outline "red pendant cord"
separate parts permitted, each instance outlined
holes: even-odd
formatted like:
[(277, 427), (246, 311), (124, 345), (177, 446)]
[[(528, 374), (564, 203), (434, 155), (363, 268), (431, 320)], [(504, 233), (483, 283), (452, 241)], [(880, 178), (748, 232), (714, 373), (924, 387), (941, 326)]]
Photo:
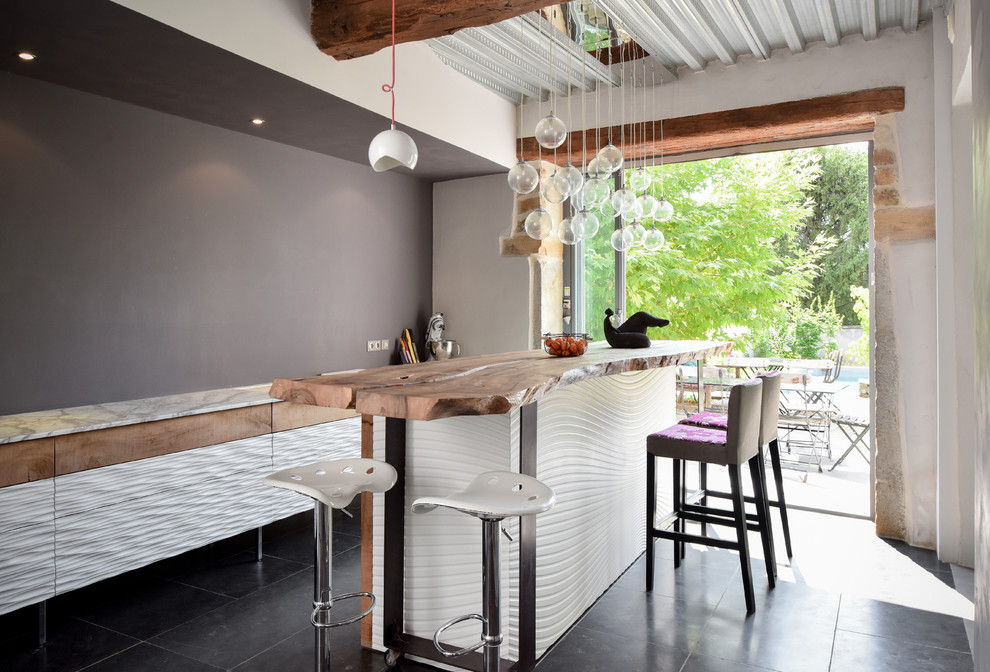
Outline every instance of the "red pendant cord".
[(395, 99), (394, 95), (395, 71), (395, 0), (392, 0), (392, 79), (391, 84), (382, 84), (382, 91), (391, 94), (392, 102), (391, 125), (395, 127)]

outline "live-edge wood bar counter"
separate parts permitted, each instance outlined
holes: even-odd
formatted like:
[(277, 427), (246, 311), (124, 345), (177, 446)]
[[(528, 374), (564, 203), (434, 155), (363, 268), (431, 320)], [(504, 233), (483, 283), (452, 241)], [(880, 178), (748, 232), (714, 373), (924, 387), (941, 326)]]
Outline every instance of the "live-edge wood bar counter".
[[(480, 671), (480, 654), (443, 660), (432, 645), (432, 632), (453, 616), (480, 611), (480, 527), (467, 517), (439, 510), (428, 516), (407, 515), (413, 499), (425, 494), (445, 494), (466, 485), (476, 474), (493, 469), (517, 471), (537, 477), (556, 490), (557, 505), (540, 516), (506, 520), (504, 527), (515, 542), (503, 544), (503, 613), (507, 614), (503, 667), (526, 671), (645, 549), (645, 436), (675, 422), (675, 366), (726, 351), (730, 343), (693, 341), (654, 341), (650, 348), (630, 350), (595, 343), (583, 357), (557, 358), (538, 350), (387, 367), (313, 378), (276, 379), (270, 392), (273, 397), (298, 403), (353, 409), (374, 419), (362, 453), (390, 462), (400, 473), (399, 483), (385, 495), (375, 495), (372, 542), (373, 564), (371, 587), (380, 599), (372, 625), (372, 645)], [(478, 639), (470, 626), (448, 631), (452, 645), (469, 645)]]

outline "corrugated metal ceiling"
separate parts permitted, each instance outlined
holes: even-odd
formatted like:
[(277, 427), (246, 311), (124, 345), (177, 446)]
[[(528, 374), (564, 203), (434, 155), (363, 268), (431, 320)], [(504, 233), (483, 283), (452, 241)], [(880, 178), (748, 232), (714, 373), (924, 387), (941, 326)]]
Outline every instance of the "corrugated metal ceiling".
[(625, 33), (660, 65), (664, 79), (675, 77), (683, 68), (698, 71), (717, 61), (730, 66), (742, 58), (772, 59), (775, 50), (804, 51), (809, 45), (824, 41), (831, 47), (841, 47), (843, 38), (860, 34), (866, 40), (876, 39), (883, 30), (895, 27), (910, 32), (932, 17), (933, 6), (941, 8), (942, 0), (599, 0), (588, 2), (577, 1), (557, 6), (558, 24), (571, 34), (557, 29), (543, 15), (532, 13), (488, 26), (463, 30), (453, 35), (427, 40), (443, 62), (517, 104), (524, 96), (545, 98), (550, 92), (565, 96), (569, 85), (584, 90), (594, 90), (599, 83), (618, 84), (617, 74), (579, 46), (585, 29), (604, 28), (612, 34)]

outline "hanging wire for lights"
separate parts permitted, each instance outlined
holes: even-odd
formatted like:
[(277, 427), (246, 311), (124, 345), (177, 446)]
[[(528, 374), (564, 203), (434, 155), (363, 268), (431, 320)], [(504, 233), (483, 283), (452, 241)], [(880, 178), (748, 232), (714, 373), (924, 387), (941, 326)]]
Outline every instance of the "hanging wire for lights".
[(369, 146), (368, 154), (369, 162), (377, 173), (401, 166), (414, 169), (418, 160), (418, 149), (412, 138), (404, 132), (396, 129), (395, 116), (395, 50), (396, 44), (395, 13), (395, 0), (392, 0), (392, 37), (391, 58), (392, 76), (391, 83), (382, 85), (382, 91), (391, 95), (391, 125), (389, 129), (376, 135)]
[(517, 129), (519, 148), (519, 160), (508, 172), (507, 179), (510, 189), (514, 192), (521, 195), (530, 193), (539, 185), (539, 171), (523, 159), (523, 139), (522, 135), (523, 117), (523, 103), (525, 96), (523, 88), (524, 76), (525, 49), (524, 34), (524, 22), (520, 17), (520, 49), (519, 60), (520, 98), (518, 106), (518, 124)]
[[(556, 169), (553, 175), (554, 186), (566, 199), (579, 193), (583, 186), (583, 173), (572, 165), (571, 139), (574, 131), (569, 131), (566, 136), (568, 158), (566, 165)], [(566, 55), (567, 87), (568, 94), (567, 99), (567, 127), (573, 130), (573, 122), (571, 102), (572, 95), (571, 68), (571, 54), (569, 50)], [(569, 12), (565, 17), (565, 21), (570, 19)]]
[[(580, 210), (572, 217), (575, 229), (579, 232), (582, 239), (589, 239), (594, 237), (599, 228), (599, 222), (597, 216), (589, 210), (597, 207), (604, 198), (594, 203), (590, 203), (588, 199), (588, 185), (594, 178), (589, 177), (584, 183), (580, 192)], [(584, 90), (582, 88), (581, 101), (582, 131), (582, 168), (587, 171), (587, 137), (588, 133)], [(582, 83), (586, 83), (586, 65), (585, 56), (582, 52)], [(607, 185), (602, 180), (598, 181), (607, 189)]]
[[(612, 194), (611, 201), (612, 206), (621, 217), (625, 218), (632, 213), (635, 203), (636, 194), (625, 185), (625, 181), (623, 179), (623, 186)], [(620, 67), (622, 87), (619, 90), (623, 90), (625, 86), (626, 71), (625, 64), (625, 44), (620, 49)], [(620, 141), (623, 147), (625, 147), (625, 96), (623, 93), (622, 98), (622, 122), (620, 126)], [(622, 152), (617, 148), (615, 148), (621, 158)], [(622, 166), (622, 160), (618, 164)]]
[[(551, 91), (549, 97), (551, 104), (550, 113), (537, 123), (534, 134), (537, 141), (542, 147), (549, 149), (556, 149), (566, 140), (567, 130), (565, 124), (553, 113), (556, 100), (556, 96), (553, 89), (556, 81), (553, 75), (554, 47), (555, 41), (552, 35), (548, 35), (550, 43), (549, 48)], [(542, 40), (542, 28), (543, 16), (537, 12), (538, 18), (537, 24), (541, 42)]]
[[(660, 222), (666, 222), (673, 216), (674, 212), (673, 205), (665, 199), (664, 182), (664, 150), (663, 119), (661, 116), (660, 121), (660, 171), (659, 175), (660, 181), (660, 198), (653, 217)], [(662, 92), (662, 78), (661, 76), (660, 89)]]
[[(609, 119), (608, 140), (608, 144), (600, 149), (597, 155), (598, 160), (603, 164), (599, 166), (601, 170), (608, 168), (610, 174), (614, 173), (622, 168), (623, 160), (623, 153), (612, 143), (612, 128), (614, 120), (612, 106), (612, 88), (610, 85), (608, 95)], [(610, 48), (609, 53), (609, 71), (612, 67), (612, 51)]]
[[(644, 94), (643, 127), (642, 135), (643, 139), (643, 163), (641, 169), (649, 177), (649, 182), (644, 189), (643, 193), (637, 197), (635, 208), (636, 213), (641, 222), (653, 218), (658, 202), (649, 188), (653, 182), (653, 175), (655, 171), (655, 151), (653, 155), (653, 165), (650, 170), (646, 169), (647, 156), (646, 125), (647, 114), (646, 105), (646, 97)], [(643, 81), (644, 90), (646, 79), (646, 62), (644, 58)], [(649, 144), (653, 143), (655, 139), (655, 121)]]
[[(528, 214), (524, 222), (524, 229), (529, 237), (539, 240), (543, 240), (550, 236), (554, 228), (554, 222), (552, 216), (543, 206), (543, 191), (541, 187), (539, 195), (539, 207)], [(538, 143), (538, 159), (539, 173), (543, 172), (542, 151), (543, 145)], [(537, 21), (538, 30), (537, 49), (539, 54), (542, 43), (542, 32)], [(542, 112), (542, 99), (539, 105), (540, 112)]]

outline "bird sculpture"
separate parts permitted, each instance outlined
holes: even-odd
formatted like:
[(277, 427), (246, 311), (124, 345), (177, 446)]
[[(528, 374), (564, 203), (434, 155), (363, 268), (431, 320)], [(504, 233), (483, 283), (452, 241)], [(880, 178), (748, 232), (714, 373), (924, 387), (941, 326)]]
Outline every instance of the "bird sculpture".
[(614, 313), (610, 308), (605, 309), (604, 331), (606, 340), (613, 348), (643, 348), (650, 347), (652, 341), (647, 334), (647, 327), (663, 327), (669, 324), (669, 320), (658, 318), (644, 311), (637, 312), (618, 327), (613, 326), (611, 319)]

